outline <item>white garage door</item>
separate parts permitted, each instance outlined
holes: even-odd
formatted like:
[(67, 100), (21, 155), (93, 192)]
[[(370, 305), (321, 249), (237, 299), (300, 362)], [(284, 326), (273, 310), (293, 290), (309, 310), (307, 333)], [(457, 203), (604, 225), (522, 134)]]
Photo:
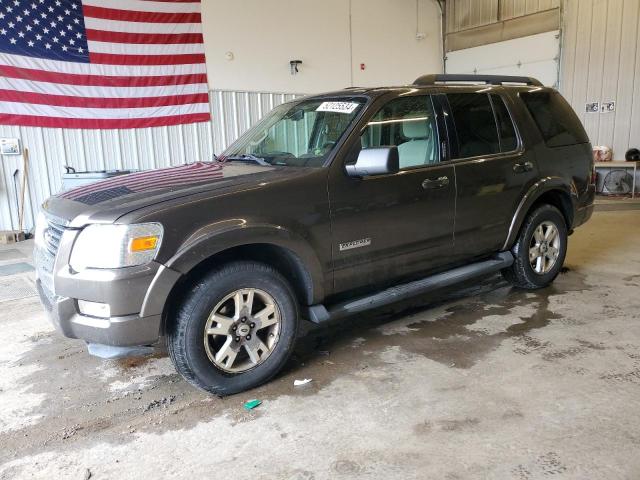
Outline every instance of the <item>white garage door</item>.
[(445, 66), (448, 73), (511, 75), (532, 76), (540, 80), (544, 85), (557, 87), (559, 73), (560, 31), (554, 31), (451, 52), (447, 53)]

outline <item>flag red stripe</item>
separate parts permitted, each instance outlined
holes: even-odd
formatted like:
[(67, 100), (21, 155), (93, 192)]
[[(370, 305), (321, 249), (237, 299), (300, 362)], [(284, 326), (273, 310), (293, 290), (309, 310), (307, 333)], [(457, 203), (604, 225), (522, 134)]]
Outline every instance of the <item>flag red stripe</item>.
[(125, 55), (101, 53), (90, 53), (90, 63), (95, 64), (126, 65), (173, 65), (196, 64), (205, 62), (205, 54), (199, 54), (162, 55)]
[(123, 98), (93, 98), (25, 92), (0, 89), (0, 101), (60, 106), (65, 107), (108, 108), (137, 108), (154, 107), (174, 105), (183, 105), (199, 103), (208, 103), (208, 94), (205, 93), (199, 94), (174, 95), (151, 97)]
[(45, 82), (63, 84), (90, 86), (131, 87), (146, 87), (157, 86), (194, 84), (207, 83), (207, 78), (206, 74), (193, 74), (158, 76), (108, 76), (60, 73), (34, 69), (22, 68), (0, 65), (0, 76), (11, 78)]
[(54, 128), (79, 128), (102, 129), (139, 128), (143, 128), (159, 126), (166, 126), (202, 122), (208, 122), (210, 119), (210, 113), (201, 113), (152, 118), (122, 119), (85, 119), (63, 118), (24, 115), (4, 114), (0, 113), (0, 125), (9, 125), (30, 126)]
[(146, 44), (190, 44), (203, 43), (203, 37), (201, 33), (165, 34), (134, 33), (126, 32), (106, 31), (91, 29), (86, 29), (87, 40), (117, 43)]
[(123, 10), (84, 5), (83, 10), (85, 17), (89, 17), (132, 22), (157, 23), (201, 23), (201, 13), (178, 13), (156, 12), (147, 12)]

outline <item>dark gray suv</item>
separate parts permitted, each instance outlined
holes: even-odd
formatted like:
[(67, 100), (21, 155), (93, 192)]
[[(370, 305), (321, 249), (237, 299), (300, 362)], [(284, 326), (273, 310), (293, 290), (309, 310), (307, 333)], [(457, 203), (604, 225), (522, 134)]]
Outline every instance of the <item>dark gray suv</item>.
[(276, 108), (213, 161), (127, 175), (57, 194), (44, 202), (36, 233), (37, 283), (41, 299), (54, 324), (66, 336), (86, 340), (90, 353), (109, 358), (145, 353), (164, 336), (177, 370), (192, 384), (219, 395), (233, 394), (269, 380), (283, 367), (292, 352), (301, 318), (320, 324), (498, 270), (518, 288), (541, 288), (554, 280), (565, 258), (568, 234), (591, 217), (595, 190), (591, 145), (576, 115), (560, 95), (531, 78), (516, 77), (428, 75), (405, 87), (364, 89), (356, 88), (299, 99)]

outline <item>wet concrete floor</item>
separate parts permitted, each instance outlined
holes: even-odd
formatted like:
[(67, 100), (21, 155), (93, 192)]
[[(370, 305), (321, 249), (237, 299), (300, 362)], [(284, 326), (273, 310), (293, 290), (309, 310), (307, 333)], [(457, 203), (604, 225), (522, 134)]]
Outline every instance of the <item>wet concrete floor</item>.
[[(513, 290), (497, 275), (351, 319), (329, 328), (306, 328), (291, 362), (277, 379), (248, 393), (220, 399), (193, 389), (176, 374), (163, 351), (150, 358), (104, 361), (88, 356), (82, 342), (61, 338), (47, 323), (37, 299), (22, 288), (15, 299), (0, 301), (0, 478), (178, 478), (230, 476), (239, 479), (427, 478), (448, 479), (503, 478), (640, 479), (640, 211), (602, 211), (571, 237), (566, 268), (551, 287), (533, 292)], [(28, 287), (33, 273), (21, 272), (2, 279)], [(256, 397), (264, 402), (253, 411), (243, 410), (242, 403)], [(313, 378), (307, 386), (293, 387), (294, 379)], [(28, 243), (18, 247), (28, 259)], [(11, 258), (1, 258), (0, 265), (11, 264)]]

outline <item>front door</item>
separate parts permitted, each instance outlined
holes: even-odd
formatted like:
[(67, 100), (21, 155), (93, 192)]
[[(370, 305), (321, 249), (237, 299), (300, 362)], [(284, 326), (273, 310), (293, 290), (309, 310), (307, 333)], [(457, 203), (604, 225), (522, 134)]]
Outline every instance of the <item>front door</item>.
[[(387, 102), (374, 116), (369, 118), (361, 136), (354, 141), (346, 158), (336, 160), (331, 166), (329, 176), (329, 194), (331, 215), (334, 277), (334, 289), (336, 293), (361, 289), (371, 290), (395, 283), (401, 279), (416, 276), (447, 263), (453, 252), (453, 236), (455, 205), (455, 175), (453, 166), (441, 163), (439, 126), (430, 95), (397, 97)], [(398, 146), (401, 171), (395, 174), (354, 178), (347, 176), (344, 165), (355, 161), (360, 150), (379, 146)]]

